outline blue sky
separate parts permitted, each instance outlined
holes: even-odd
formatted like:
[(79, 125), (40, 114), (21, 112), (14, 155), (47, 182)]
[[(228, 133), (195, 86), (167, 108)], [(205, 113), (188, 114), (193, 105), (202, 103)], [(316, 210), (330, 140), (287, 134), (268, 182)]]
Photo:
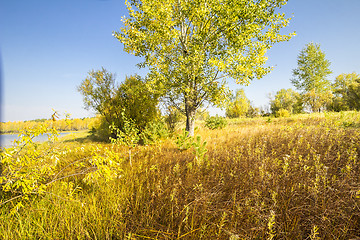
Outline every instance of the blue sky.
[[(144, 76), (147, 72), (134, 66), (142, 60), (124, 52), (122, 44), (111, 35), (122, 27), (121, 17), (127, 14), (124, 1), (107, 0), (0, 0), (0, 51), (2, 62), (1, 113), (1, 121), (16, 121), (50, 117), (53, 108), (63, 115), (69, 112), (73, 118), (92, 116), (91, 112), (84, 110), (81, 94), (75, 89), (87, 75), (90, 70), (104, 68), (116, 74), (119, 82), (129, 75), (136, 73)], [(342, 73), (360, 72), (360, 28), (358, 16), (360, 9), (360, 0), (290, 0), (283, 10), (289, 18), (293, 16), (289, 26), (283, 30), (283, 34), (296, 31), (296, 35), (292, 40), (275, 45), (268, 53), (268, 65), (276, 67), (271, 73), (259, 80), (254, 80), (250, 86), (244, 88), (247, 96), (256, 107), (268, 105), (268, 93), (274, 93), (282, 88), (291, 88), (292, 69), (297, 67), (297, 57), (301, 49), (309, 42), (319, 43), (327, 58), (331, 63), (332, 79)], [(234, 90), (243, 87), (228, 79), (230, 88)], [(212, 109), (212, 113), (222, 112)]]

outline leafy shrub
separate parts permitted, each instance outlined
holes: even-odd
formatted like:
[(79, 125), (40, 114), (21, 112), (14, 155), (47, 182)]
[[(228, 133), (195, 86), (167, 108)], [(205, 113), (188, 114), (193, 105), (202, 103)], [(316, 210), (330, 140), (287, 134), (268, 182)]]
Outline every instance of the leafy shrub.
[(277, 92), (273, 99), (270, 100), (270, 109), (272, 113), (272, 114), (276, 115), (280, 110), (285, 109), (291, 113), (301, 113), (303, 110), (303, 103), (301, 97), (299, 93), (290, 88), (288, 89), (282, 89)]
[[(104, 120), (102, 116), (100, 116), (92, 125), (90, 131), (90, 135), (92, 139), (92, 140), (96, 141), (107, 142), (109, 141), (109, 136), (111, 136), (111, 132), (110, 125), (107, 121)], [(113, 137), (115, 137), (114, 135)]]
[(345, 127), (353, 127), (357, 125), (353, 122), (345, 121), (344, 120), (342, 124), (344, 128)]
[(226, 109), (226, 116), (230, 118), (238, 118), (242, 116), (245, 116), (246, 114), (249, 110), (250, 106), (250, 102), (248, 98), (247, 98), (243, 89), (240, 89), (236, 91), (235, 95), (231, 96), (231, 103), (230, 101)]
[(247, 117), (252, 118), (259, 117), (260, 115), (260, 109), (251, 105), (250, 106), (247, 113), (246, 114)]
[(6, 192), (9, 192), (18, 196), (15, 198), (28, 198), (28, 195), (44, 193), (47, 187), (47, 182), (49, 182), (51, 177), (54, 173), (56, 165), (57, 153), (54, 151), (48, 154), (52, 146), (44, 147), (40, 148), (38, 143), (34, 142), (34, 138), (47, 133), (48, 138), (51, 143), (55, 142), (58, 138), (58, 134), (55, 128), (50, 128), (47, 124), (43, 124), (31, 130), (23, 130), (19, 135), (19, 139), (14, 141), (14, 147), (8, 148), (4, 148), (0, 153), (1, 164), (0, 191), (1, 195)]
[(195, 141), (192, 144), (194, 151), (196, 162), (199, 166), (200, 165), (205, 161), (208, 159), (204, 157), (208, 150), (206, 147), (207, 143), (206, 141), (201, 142), (201, 137), (199, 136), (197, 136)]
[(217, 115), (216, 116), (212, 116), (207, 118), (205, 121), (205, 126), (210, 129), (220, 129), (224, 128), (227, 124), (227, 122), (225, 118)]
[(114, 124), (110, 126), (111, 131), (114, 136), (115, 134), (115, 137), (110, 137), (111, 142), (132, 147), (133, 147), (138, 143), (140, 139), (139, 135), (139, 131), (136, 124), (135, 124), (134, 120), (130, 119), (128, 119), (125, 115), (123, 111), (122, 113), (121, 113), (124, 124), (122, 129), (117, 128)]
[[(35, 197), (39, 199), (47, 194), (64, 199), (64, 195), (60, 197), (53, 185), (60, 184), (67, 184), (70, 178), (74, 181), (78, 178), (83, 180), (86, 183), (91, 183), (100, 184), (115, 179), (121, 172), (120, 164), (123, 160), (117, 152), (112, 152), (98, 146), (85, 148), (83, 146), (70, 149), (58, 141), (58, 133), (56, 129), (47, 124), (43, 124), (32, 129), (20, 131), (19, 139), (14, 141), (14, 146), (12, 147), (1, 149), (0, 154), (0, 207), (8, 203), (12, 203), (10, 207), (11, 215), (15, 213), (27, 203), (25, 200)], [(33, 140), (37, 137), (37, 136), (48, 134), (48, 141), (44, 143), (38, 143)], [(66, 198), (71, 196), (67, 194)]]
[(288, 110), (284, 109), (281, 109), (277, 111), (275, 116), (278, 117), (288, 117), (290, 116), (290, 112)]

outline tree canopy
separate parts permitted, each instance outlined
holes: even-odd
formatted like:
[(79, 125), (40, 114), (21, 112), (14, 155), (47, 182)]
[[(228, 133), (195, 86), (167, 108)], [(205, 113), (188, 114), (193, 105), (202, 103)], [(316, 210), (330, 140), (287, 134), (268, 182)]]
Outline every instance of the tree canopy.
[(279, 13), (278, 9), (286, 4), (288, 0), (250, 0), (244, 1), (222, 0), (202, 0), (196, 1), (174, 0), (132, 0), (127, 3), (129, 16), (122, 19), (124, 26), (119, 32), (114, 32), (114, 36), (124, 44), (124, 48), (127, 52), (143, 58), (143, 62), (138, 65), (142, 67), (148, 67), (149, 71), (148, 77), (153, 88), (165, 96), (170, 103), (180, 109), (187, 117), (186, 130), (193, 134), (196, 110), (206, 102), (221, 106), (229, 93), (224, 79), (228, 77), (233, 78), (239, 84), (247, 85), (255, 78), (259, 79), (271, 71), (271, 67), (265, 66), (267, 58), (266, 53), (275, 43), (289, 40), (294, 34), (282, 35), (279, 31), (290, 23), (283, 13)]
[(151, 91), (148, 88), (145, 80), (138, 75), (134, 75), (132, 76), (126, 77), (125, 81), (118, 88), (114, 97), (114, 105), (118, 105), (123, 108), (124, 112), (126, 116), (134, 121), (137, 126), (139, 130), (143, 130), (149, 122), (155, 119), (160, 115), (159, 110), (157, 106), (159, 102), (159, 97)]
[(115, 78), (114, 74), (110, 73), (106, 69), (102, 68), (101, 70), (91, 70), (86, 78), (80, 84), (77, 89), (83, 96), (84, 106), (85, 104), (85, 109), (94, 111), (98, 114), (100, 114), (107, 117), (106, 112), (110, 102), (109, 102), (115, 94), (116, 89), (115, 88)]
[(331, 82), (326, 78), (333, 72), (329, 69), (331, 62), (325, 58), (325, 53), (321, 51), (319, 44), (309, 43), (302, 49), (298, 57), (297, 63), (298, 67), (293, 70), (293, 77), (294, 77), (291, 81), (296, 88), (301, 91), (305, 103), (310, 107), (313, 112), (321, 111), (331, 99), (332, 95), (331, 88)]
[(330, 105), (330, 109), (335, 111), (350, 110), (360, 110), (360, 75), (354, 72), (349, 74), (341, 74), (337, 76), (333, 85), (334, 98)]

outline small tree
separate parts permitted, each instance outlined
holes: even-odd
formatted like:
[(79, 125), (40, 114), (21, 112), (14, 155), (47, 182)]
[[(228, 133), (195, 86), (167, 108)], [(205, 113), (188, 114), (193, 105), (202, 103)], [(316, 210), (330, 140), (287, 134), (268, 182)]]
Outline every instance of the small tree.
[(250, 102), (248, 98), (247, 98), (243, 89), (239, 89), (238, 91), (237, 89), (235, 96), (233, 95), (231, 100), (228, 105), (226, 109), (226, 116), (230, 118), (237, 118), (243, 116), (245, 116), (248, 111), (250, 107)]
[(299, 93), (291, 89), (280, 89), (276, 94), (274, 98), (270, 100), (270, 107), (272, 114), (276, 115), (278, 111), (282, 109), (286, 110), (290, 113), (300, 113), (302, 110), (302, 103), (301, 98)]
[(289, 19), (285, 18), (284, 14), (278, 13), (278, 9), (287, 3), (287, 0), (253, 0), (243, 1), (225, 0), (220, 2), (216, 0), (185, 1), (179, 0), (160, 0), (156, 1), (142, 0), (132, 0), (127, 3), (129, 17), (123, 17), (124, 26), (120, 32), (115, 32), (114, 36), (124, 44), (125, 51), (144, 58), (144, 62), (138, 66), (150, 68), (148, 77), (152, 80), (153, 88), (159, 90), (175, 106), (186, 116), (186, 129), (192, 137), (194, 129), (196, 111), (206, 102), (219, 106), (225, 102), (228, 92), (224, 78), (229, 77), (235, 79), (237, 83), (247, 85), (255, 78), (260, 78), (270, 72), (271, 68), (264, 66), (267, 60), (266, 53), (275, 43), (289, 40), (293, 34), (281, 35), (279, 30), (288, 25)]
[(304, 103), (310, 107), (311, 111), (316, 112), (320, 111), (325, 108), (326, 104), (331, 101), (332, 94), (331, 89), (331, 84), (327, 77), (333, 72), (329, 69), (330, 63), (325, 57), (325, 53), (320, 50), (320, 44), (309, 43), (305, 47), (300, 53), (297, 60), (298, 66), (297, 68), (293, 70), (293, 74), (294, 78), (291, 80), (294, 86), (300, 91), (303, 98)]
[(140, 132), (146, 127), (148, 123), (155, 120), (159, 113), (158, 107), (157, 106), (160, 98), (147, 88), (146, 81), (139, 76), (138, 75), (127, 77), (123, 83), (116, 87), (114, 75), (102, 68), (102, 70), (89, 72), (89, 76), (84, 80), (82, 82), (78, 88), (78, 90), (84, 97), (85, 108), (89, 110), (91, 109), (101, 116), (101, 120), (96, 133), (102, 139), (108, 139), (109, 136), (116, 137), (109, 128), (111, 126), (120, 130), (123, 131), (127, 119), (133, 123), (136, 128)]

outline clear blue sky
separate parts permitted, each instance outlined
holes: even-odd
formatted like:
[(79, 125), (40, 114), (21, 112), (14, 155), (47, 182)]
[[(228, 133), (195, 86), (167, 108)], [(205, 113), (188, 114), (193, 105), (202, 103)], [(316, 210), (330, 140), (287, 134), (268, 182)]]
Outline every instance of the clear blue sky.
[[(124, 0), (0, 0), (0, 51), (2, 63), (1, 121), (9, 121), (28, 120), (40, 118), (49, 118), (53, 108), (63, 114), (67, 111), (73, 118), (91, 116), (90, 112), (83, 109), (82, 96), (75, 89), (87, 75), (89, 70), (103, 67), (116, 74), (119, 82), (129, 75), (136, 73), (144, 76), (146, 72), (135, 66), (141, 59), (125, 53), (122, 44), (111, 35), (122, 27), (121, 17), (127, 14)], [(268, 54), (268, 65), (275, 66), (275, 70), (262, 79), (253, 81), (245, 90), (247, 97), (258, 107), (267, 105), (269, 101), (267, 94), (291, 87), (292, 70), (297, 66), (297, 57), (301, 49), (309, 42), (319, 43), (327, 58), (331, 61), (332, 79), (342, 73), (360, 72), (360, 0), (290, 0), (283, 10), (289, 17), (293, 16), (289, 26), (283, 30), (283, 34), (296, 31), (297, 35), (291, 40), (274, 46)], [(243, 87), (235, 84), (229, 79), (229, 85), (233, 90)], [(210, 112), (217, 113), (216, 109)]]

